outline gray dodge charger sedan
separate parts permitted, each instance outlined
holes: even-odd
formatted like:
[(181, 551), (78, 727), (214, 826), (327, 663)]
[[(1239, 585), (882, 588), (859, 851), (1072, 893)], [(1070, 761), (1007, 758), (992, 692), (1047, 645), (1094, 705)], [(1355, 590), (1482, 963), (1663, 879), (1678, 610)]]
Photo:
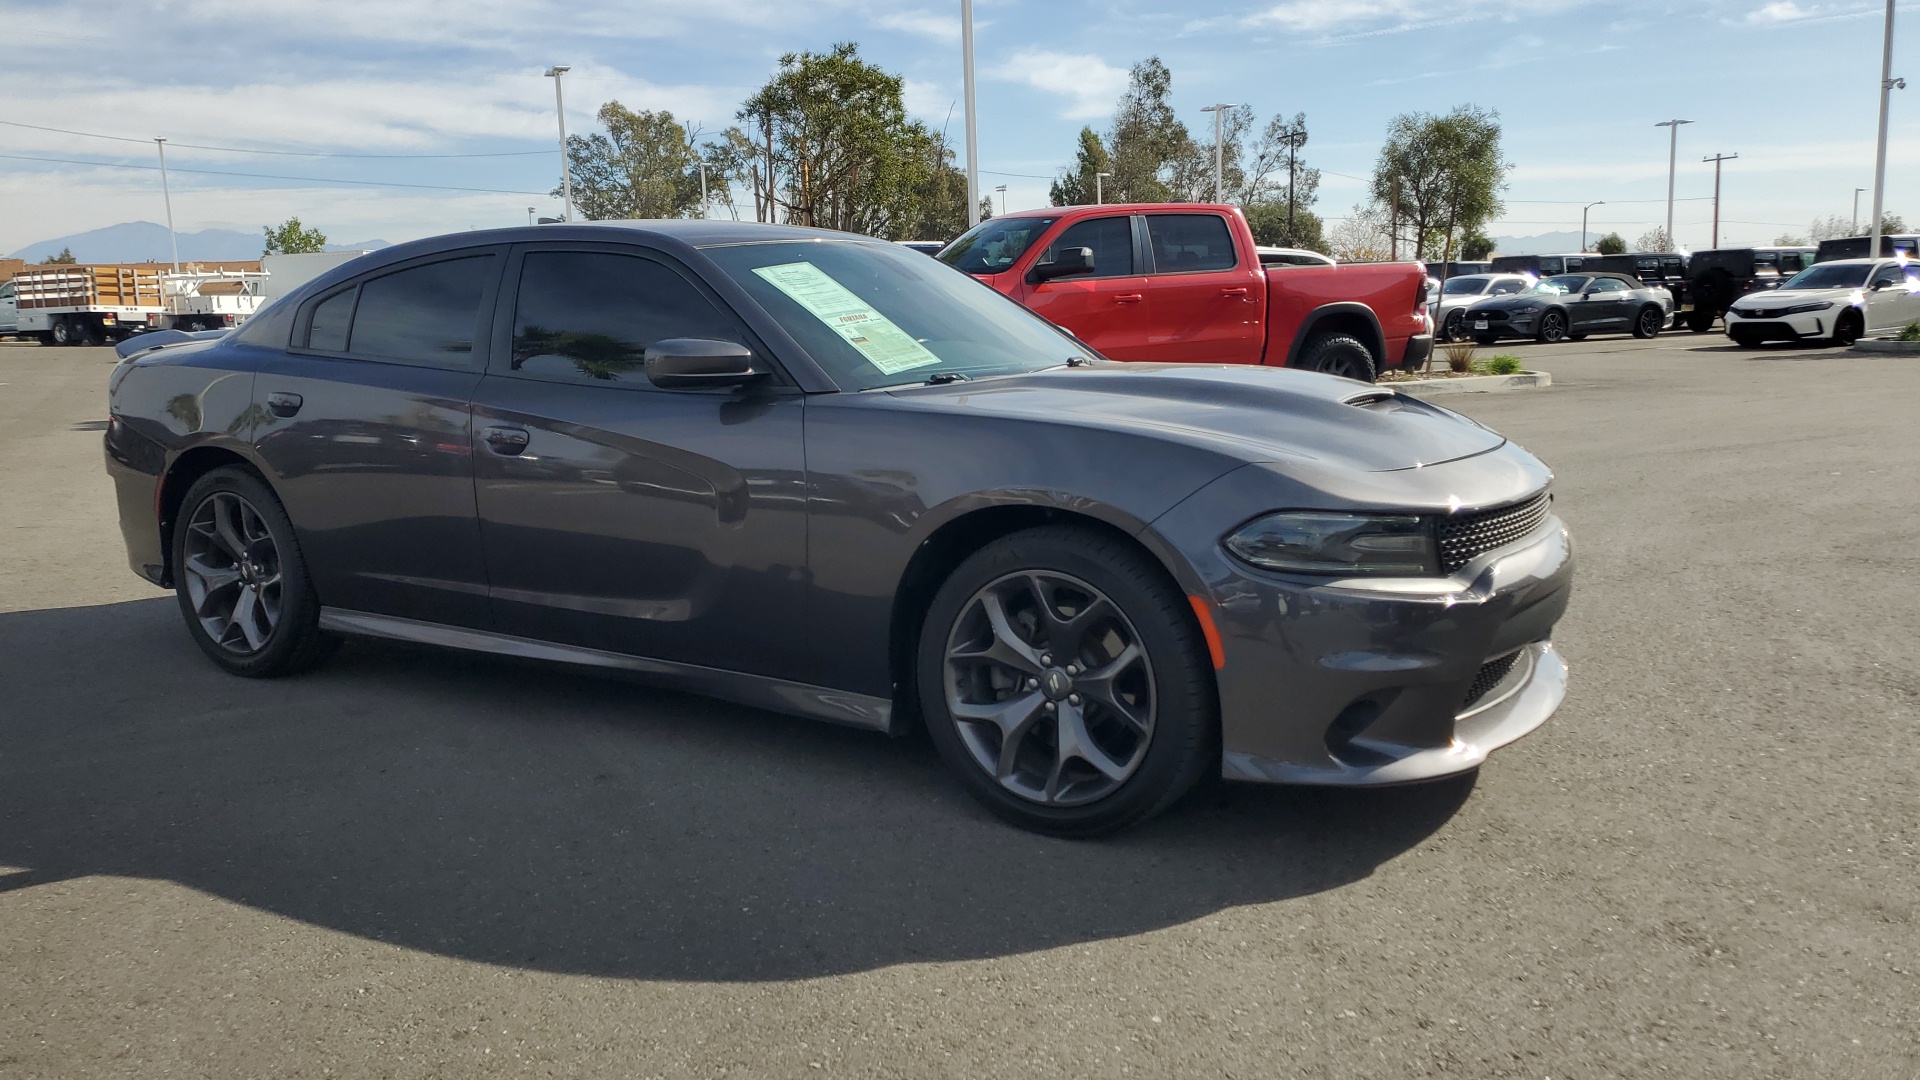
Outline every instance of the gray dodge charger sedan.
[(1239, 781), (1386, 785), (1462, 773), (1541, 724), (1563, 699), (1566, 671), (1550, 640), (1570, 594), (1572, 555), (1541, 461), (1481, 425), (1385, 388), (1290, 369), (1113, 363), (999, 294), (914, 251), (845, 234), (725, 221), (574, 224), (458, 234), (396, 246), (338, 267), (270, 305), (235, 333), (137, 350), (113, 370), (106, 454), (133, 569), (176, 593), (189, 632), (213, 663), (239, 676), (285, 676), (320, 662), (340, 635), (371, 636), (621, 671), (754, 705), (895, 734), (921, 723), (961, 783), (1000, 816), (1038, 831), (1083, 837), (1129, 826), (1168, 807), (1210, 770)]

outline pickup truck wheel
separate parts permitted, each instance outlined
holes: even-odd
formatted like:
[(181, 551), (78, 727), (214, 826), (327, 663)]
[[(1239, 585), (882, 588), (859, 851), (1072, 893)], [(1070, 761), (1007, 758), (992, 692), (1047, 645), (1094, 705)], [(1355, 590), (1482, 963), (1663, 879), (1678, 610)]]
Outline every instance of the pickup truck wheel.
[(82, 322), (73, 328), (73, 344), (81, 346), (92, 346), (100, 343), (100, 335), (93, 327)]
[(1542, 315), (1536, 334), (1536, 340), (1542, 343), (1557, 343), (1567, 338), (1567, 325), (1565, 313), (1557, 311), (1548, 311)]
[(1325, 334), (1310, 341), (1301, 352), (1299, 367), (1310, 370), (1371, 383), (1377, 378), (1374, 359), (1370, 351), (1361, 341), (1345, 334)]
[(74, 343), (73, 327), (64, 319), (56, 319), (52, 324), (49, 335), (52, 344), (66, 346)]

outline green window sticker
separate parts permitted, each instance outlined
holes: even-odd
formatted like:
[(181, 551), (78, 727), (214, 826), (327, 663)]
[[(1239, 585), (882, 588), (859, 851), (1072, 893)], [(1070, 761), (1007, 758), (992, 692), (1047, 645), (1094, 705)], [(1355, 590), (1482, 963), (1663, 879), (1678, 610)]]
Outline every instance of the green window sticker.
[(888, 375), (940, 363), (940, 359), (885, 316), (810, 262), (802, 261), (757, 268), (752, 271), (794, 300), (854, 347), (875, 368)]

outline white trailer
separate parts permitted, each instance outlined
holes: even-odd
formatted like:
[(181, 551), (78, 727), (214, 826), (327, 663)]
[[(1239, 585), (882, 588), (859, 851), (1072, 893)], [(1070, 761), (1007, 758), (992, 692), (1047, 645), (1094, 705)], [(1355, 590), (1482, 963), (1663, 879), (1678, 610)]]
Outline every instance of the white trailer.
[(117, 266), (60, 265), (28, 267), (11, 281), (17, 313), (14, 332), (21, 336), (34, 336), (46, 343), (83, 345), (117, 341), (160, 324), (155, 321), (167, 315), (159, 270)]
[(265, 290), (271, 278), (268, 272), (224, 271), (192, 271), (163, 274), (161, 280), (166, 314), (154, 322), (154, 327), (193, 331), (233, 328), (243, 324), (266, 301)]

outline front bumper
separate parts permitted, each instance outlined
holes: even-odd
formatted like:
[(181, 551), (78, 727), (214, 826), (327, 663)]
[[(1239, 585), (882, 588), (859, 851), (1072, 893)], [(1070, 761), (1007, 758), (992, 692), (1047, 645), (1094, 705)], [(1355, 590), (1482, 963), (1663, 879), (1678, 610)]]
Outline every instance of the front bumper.
[[(1533, 310), (1477, 312), (1469, 311), (1464, 318), (1462, 328), (1469, 337), (1490, 335), (1498, 337), (1513, 336), (1532, 337), (1536, 330), (1536, 325), (1543, 308)], [(1483, 329), (1477, 325), (1484, 320), (1488, 325)]]
[(1434, 779), (1474, 769), (1493, 751), (1533, 731), (1550, 717), (1566, 695), (1567, 668), (1552, 644), (1552, 631), (1570, 599), (1573, 572), (1572, 543), (1563, 523), (1551, 513), (1539, 527), (1517, 541), (1481, 554), (1448, 578), (1314, 580), (1251, 570), (1222, 553), (1202, 567), (1225, 657), (1217, 675), (1222, 737), (1222, 776), (1234, 780), (1344, 786), (1379, 786)]
[(1831, 335), (1835, 317), (1845, 308), (1837, 308), (1776, 318), (1744, 318), (1729, 310), (1724, 316), (1727, 335), (1736, 340), (1744, 338), (1756, 341), (1790, 341), (1825, 338)]

